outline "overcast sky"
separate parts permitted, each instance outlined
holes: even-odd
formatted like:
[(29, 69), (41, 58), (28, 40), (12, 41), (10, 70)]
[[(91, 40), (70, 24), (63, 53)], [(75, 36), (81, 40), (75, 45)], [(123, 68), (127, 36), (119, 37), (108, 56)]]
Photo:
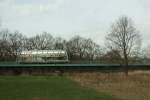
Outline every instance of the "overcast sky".
[(124, 15), (131, 17), (135, 23), (137, 28), (140, 32), (142, 35), (143, 41), (143, 45), (150, 44), (150, 0), (0, 0), (0, 17), (2, 21), (2, 28), (7, 28), (11, 30), (12, 31), (18, 30), (19, 31), (27, 36), (32, 36), (46, 31), (46, 32), (50, 33), (54, 36), (60, 36), (64, 38), (69, 38), (73, 36), (78, 34), (84, 37), (91, 38), (96, 42), (99, 44), (103, 44), (104, 38), (108, 33), (110, 28), (110, 26), (119, 16)]

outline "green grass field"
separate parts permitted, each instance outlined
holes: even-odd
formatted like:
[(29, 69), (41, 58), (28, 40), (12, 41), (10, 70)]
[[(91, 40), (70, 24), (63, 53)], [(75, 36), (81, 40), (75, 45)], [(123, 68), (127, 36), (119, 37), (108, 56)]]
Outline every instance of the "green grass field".
[(100, 93), (95, 91), (95, 90), (88, 88), (79, 86), (78, 84), (64, 77), (54, 76), (0, 76), (0, 100), (116, 100), (115, 98), (111, 96), (104, 93)]

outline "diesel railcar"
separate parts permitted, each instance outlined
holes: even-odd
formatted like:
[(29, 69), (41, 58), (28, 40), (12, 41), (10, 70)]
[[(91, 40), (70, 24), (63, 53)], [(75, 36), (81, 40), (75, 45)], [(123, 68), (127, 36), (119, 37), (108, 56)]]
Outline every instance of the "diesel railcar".
[(69, 62), (68, 57), (68, 55), (66, 51), (64, 50), (32, 50), (28, 51), (22, 51), (19, 56), (18, 58), (18, 62), (21, 63), (67, 63)]

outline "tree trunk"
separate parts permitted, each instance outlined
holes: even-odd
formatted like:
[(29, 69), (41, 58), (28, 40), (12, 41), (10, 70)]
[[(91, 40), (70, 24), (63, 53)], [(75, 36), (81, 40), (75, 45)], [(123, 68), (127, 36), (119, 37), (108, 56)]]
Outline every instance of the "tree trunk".
[(128, 67), (129, 69), (128, 62), (128, 57), (125, 51), (124, 53), (124, 67), (125, 75), (128, 76)]

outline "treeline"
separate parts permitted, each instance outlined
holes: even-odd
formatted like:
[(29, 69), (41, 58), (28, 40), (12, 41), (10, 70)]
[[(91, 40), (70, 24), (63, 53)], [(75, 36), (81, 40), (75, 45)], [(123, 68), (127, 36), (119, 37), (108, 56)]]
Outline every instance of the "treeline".
[(139, 48), (140, 43), (139, 36), (136, 32), (136, 31), (129, 19), (126, 17), (121, 17), (117, 22), (112, 25), (110, 33), (106, 37), (106, 43), (105, 47), (102, 47), (89, 38), (85, 38), (78, 35), (73, 37), (68, 40), (66, 40), (60, 37), (54, 37), (50, 34), (46, 32), (41, 33), (31, 37), (28, 37), (17, 31), (13, 32), (12, 32), (7, 29), (0, 30), (0, 61), (15, 61), (22, 50), (57, 50), (61, 49), (62, 50), (66, 50), (68, 53), (69, 59), (71, 62), (82, 63), (91, 63), (95, 62), (108, 63), (120, 63), (125, 62), (129, 63), (136, 62), (141, 63), (145, 63), (149, 61), (150, 56), (149, 49), (150, 51), (150, 46), (147, 46), (149, 47), (143, 49), (143, 50)]
[(68, 41), (60, 37), (54, 37), (50, 34), (46, 32), (36, 35), (32, 37), (27, 38), (26, 36), (22, 34), (17, 31), (13, 32), (11, 32), (8, 30), (1, 30), (0, 33), (0, 61), (15, 61), (22, 50), (57, 50), (62, 49), (60, 50), (65, 50), (68, 52), (69, 60), (73, 62), (79, 63), (90, 62), (98, 62), (102, 61), (102, 59), (106, 61), (106, 60), (111, 62), (116, 60), (117, 62), (121, 57), (118, 51), (116, 50), (105, 52), (104, 48), (103, 48), (92, 40), (92, 39), (79, 36), (75, 36), (73, 37), (69, 40)]
[(16, 31), (17, 32), (11, 32), (8, 30), (4, 30), (0, 31), (0, 61), (15, 61), (17, 58), (17, 54), (18, 56), (20, 52), (24, 50), (57, 50), (61, 49), (62, 50), (66, 50), (68, 53), (70, 61), (71, 60), (90, 60), (99, 59), (99, 58), (101, 54), (101, 50), (100, 46), (88, 38), (84, 38), (79, 36), (75, 36), (73, 37), (68, 41), (60, 37), (54, 37), (50, 34), (46, 32), (44, 32), (40, 34), (28, 38), (22, 34)]
[(0, 61), (15, 61), (20, 52), (24, 50), (57, 50), (62, 49), (60, 50), (65, 50), (68, 52), (69, 60), (76, 63), (85, 63), (99, 62), (116, 63), (120, 63), (121, 59), (121, 56), (119, 51), (117, 50), (107, 50), (102, 47), (89, 38), (85, 38), (80, 36), (75, 36), (73, 37), (69, 40), (68, 41), (60, 37), (54, 37), (50, 34), (46, 32), (36, 35), (32, 37), (27, 38), (26, 36), (22, 34), (17, 31), (13, 32), (11, 32), (8, 30), (1, 30), (0, 33)]

